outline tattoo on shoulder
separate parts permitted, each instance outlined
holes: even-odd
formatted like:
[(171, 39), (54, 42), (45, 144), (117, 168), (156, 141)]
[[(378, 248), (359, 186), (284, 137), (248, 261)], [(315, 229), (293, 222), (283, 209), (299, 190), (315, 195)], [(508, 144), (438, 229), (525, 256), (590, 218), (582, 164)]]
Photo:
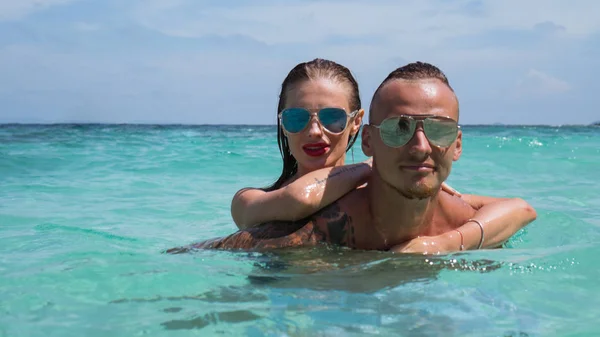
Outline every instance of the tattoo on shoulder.
[[(279, 248), (295, 246), (299, 246), (313, 241), (313, 227), (307, 219), (293, 222), (278, 221), (266, 223), (260, 226), (238, 231), (228, 236), (209, 240), (194, 244), (190, 247), (197, 249), (230, 249)], [(175, 252), (180, 250), (171, 250)]]
[[(194, 244), (188, 248), (201, 249), (231, 249), (278, 248), (298, 246), (320, 242), (326, 242), (339, 245), (352, 246), (356, 244), (351, 216), (341, 209), (338, 204), (334, 203), (313, 216), (293, 222), (277, 221), (266, 223), (260, 226), (242, 230), (225, 237), (212, 239)], [(172, 253), (183, 252), (188, 249), (184, 246), (183, 249), (175, 249), (168, 251)]]
[(320, 217), (327, 219), (336, 219), (340, 217), (341, 210), (337, 202), (334, 202), (334, 203), (324, 208), (319, 212), (316, 214)]
[(342, 211), (338, 204), (335, 203), (323, 209), (316, 217), (323, 219), (328, 232), (324, 234), (324, 228), (315, 228), (315, 231), (319, 231), (319, 234), (329, 242), (334, 244), (345, 245), (355, 245), (354, 231), (354, 227), (352, 223), (352, 218), (346, 212)]
[(307, 219), (292, 222), (288, 221), (273, 221), (266, 223), (262, 225), (249, 230), (247, 231), (254, 237), (260, 239), (267, 239), (280, 238), (294, 233), (307, 224)]

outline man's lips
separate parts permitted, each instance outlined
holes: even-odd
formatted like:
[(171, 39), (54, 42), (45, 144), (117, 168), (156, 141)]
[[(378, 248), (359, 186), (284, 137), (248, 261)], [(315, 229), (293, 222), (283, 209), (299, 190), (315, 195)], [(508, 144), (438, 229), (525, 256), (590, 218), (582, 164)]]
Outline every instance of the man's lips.
[(413, 164), (401, 165), (401, 168), (407, 170), (421, 172), (431, 172), (435, 171), (435, 166), (430, 164), (426, 164), (424, 163), (422, 164)]

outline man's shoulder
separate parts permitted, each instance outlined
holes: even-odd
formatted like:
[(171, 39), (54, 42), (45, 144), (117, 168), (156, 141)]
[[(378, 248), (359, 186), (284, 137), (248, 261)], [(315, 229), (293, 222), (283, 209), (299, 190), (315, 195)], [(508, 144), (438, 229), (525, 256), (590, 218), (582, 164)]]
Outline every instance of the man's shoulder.
[(314, 225), (314, 231), (319, 234), (320, 239), (329, 243), (353, 247), (356, 241), (354, 234), (356, 226), (360, 226), (367, 211), (368, 205), (363, 189), (358, 189), (348, 193), (341, 198), (311, 216), (310, 219)]
[(362, 198), (362, 192), (357, 190), (349, 193), (323, 209), (304, 219), (297, 221), (275, 221), (266, 223), (259, 226), (238, 231), (225, 237), (212, 239), (196, 243), (186, 247), (180, 247), (169, 250), (170, 253), (179, 253), (194, 249), (242, 249), (246, 250), (282, 248), (312, 245), (322, 242), (352, 246), (354, 241), (354, 235), (353, 231), (356, 220), (362, 209), (367, 203)]
[(476, 210), (461, 198), (456, 196), (451, 195), (445, 192), (441, 192), (440, 199), (440, 205), (443, 212), (447, 221), (451, 227), (458, 227), (462, 225), (476, 213)]
[(358, 188), (346, 194), (339, 199), (314, 214), (309, 218), (312, 220), (324, 220), (338, 218), (342, 215), (346, 215), (355, 217), (357, 213), (364, 213), (364, 208), (368, 206), (368, 200), (366, 199), (365, 188)]

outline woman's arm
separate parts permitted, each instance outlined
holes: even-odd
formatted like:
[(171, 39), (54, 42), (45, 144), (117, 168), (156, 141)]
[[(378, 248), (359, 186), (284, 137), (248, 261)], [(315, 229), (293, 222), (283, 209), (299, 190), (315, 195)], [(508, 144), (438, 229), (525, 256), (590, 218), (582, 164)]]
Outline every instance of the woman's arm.
[(308, 216), (325, 207), (365, 182), (371, 173), (371, 159), (361, 163), (322, 169), (306, 174), (288, 185), (277, 190), (267, 192), (257, 189), (243, 189), (237, 192), (232, 200), (231, 211), (233, 219), (239, 229), (244, 229), (269, 221), (294, 221)]
[[(484, 240), (481, 248), (495, 248), (499, 247), (518, 231), (533, 221), (537, 218), (537, 214), (534, 208), (521, 198), (505, 199), (497, 199), (497, 201), (493, 201), (494, 198), (487, 197), (483, 197), (487, 203), (482, 205), (480, 209), (474, 214), (473, 219), (478, 221), (483, 225), (484, 233)], [(473, 249), (477, 249), (481, 238), (481, 228), (475, 221), (469, 221), (457, 229), (463, 234), (465, 250)], [(450, 241), (455, 234), (460, 236), (459, 232), (453, 231), (451, 232), (442, 234), (443, 239)], [(456, 238), (455, 242), (460, 240), (460, 238)], [(460, 247), (460, 244), (452, 246)]]
[(509, 198), (499, 198), (477, 195), (463, 194), (459, 196), (462, 199), (475, 209), (478, 210), (487, 205), (494, 203), (513, 200)]
[[(471, 196), (469, 203), (478, 210), (472, 218), (483, 224), (484, 234), (484, 240), (481, 248), (495, 248), (500, 246), (519, 230), (537, 218), (536, 210), (521, 198), (506, 199), (478, 196)], [(436, 236), (424, 237), (419, 237), (400, 245), (393, 247), (393, 251), (397, 252), (412, 253), (437, 254), (459, 251), (461, 246), (461, 233), (464, 250), (477, 249), (482, 236), (480, 227), (476, 222), (470, 221), (456, 229)]]

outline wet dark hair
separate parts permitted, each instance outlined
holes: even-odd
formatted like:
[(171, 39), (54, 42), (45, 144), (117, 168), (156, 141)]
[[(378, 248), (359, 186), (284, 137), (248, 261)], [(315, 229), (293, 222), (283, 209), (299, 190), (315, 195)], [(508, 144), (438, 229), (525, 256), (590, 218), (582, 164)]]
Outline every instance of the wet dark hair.
[[(285, 107), (288, 92), (295, 85), (304, 81), (320, 79), (329, 79), (340, 83), (349, 85), (349, 105), (352, 111), (361, 109), (361, 103), (358, 84), (349, 69), (333, 61), (322, 59), (315, 59), (311, 61), (300, 63), (294, 67), (283, 81), (279, 98), (277, 114), (279, 115)], [(277, 118), (277, 124), (278, 144), (283, 161), (283, 166), (281, 175), (274, 184), (262, 189), (265, 191), (270, 191), (278, 189), (289, 179), (293, 177), (297, 172), (298, 166), (297, 160), (291, 154), (288, 143), (280, 124), (279, 118)], [(354, 136), (350, 136), (346, 150), (347, 151), (352, 147), (358, 136), (358, 131)]]
[(453, 92), (455, 91), (451, 86), (448, 79), (441, 69), (429, 63), (417, 61), (418, 62), (411, 63), (396, 69), (389, 74), (379, 86), (375, 92), (371, 104), (369, 118), (369, 122), (372, 123), (373, 109), (373, 103), (382, 88), (389, 82), (395, 80), (405, 80), (412, 81), (430, 79), (435, 79), (439, 80), (447, 86)]

